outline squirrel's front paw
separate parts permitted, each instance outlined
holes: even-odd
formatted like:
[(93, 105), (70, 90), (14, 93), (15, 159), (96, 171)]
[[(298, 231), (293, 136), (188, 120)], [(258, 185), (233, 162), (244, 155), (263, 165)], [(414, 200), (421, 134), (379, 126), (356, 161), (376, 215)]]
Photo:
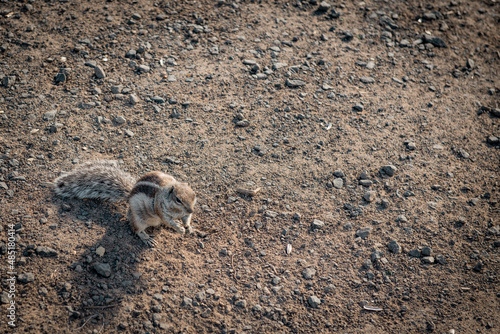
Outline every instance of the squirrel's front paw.
[(179, 233), (181, 234), (185, 234), (186, 230), (184, 227), (180, 226), (175, 226), (175, 230)]

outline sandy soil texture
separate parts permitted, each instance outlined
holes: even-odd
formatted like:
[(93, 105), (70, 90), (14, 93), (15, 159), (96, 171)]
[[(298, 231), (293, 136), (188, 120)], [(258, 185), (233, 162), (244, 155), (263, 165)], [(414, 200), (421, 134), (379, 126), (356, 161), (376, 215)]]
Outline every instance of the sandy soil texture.
[[(4, 1), (0, 1), (0, 333), (498, 333), (500, 326), (499, 252), (500, 242), (499, 185), (500, 6), (498, 1), (439, 0), (435, 1), (208, 1), (84, 0)], [(157, 250), (144, 246), (126, 221), (127, 203), (105, 203), (89, 200), (63, 200), (54, 195), (50, 183), (59, 175), (92, 158), (116, 160), (135, 177), (159, 169), (192, 186), (198, 197), (193, 220), (194, 235), (181, 235), (165, 225), (147, 231), (160, 243)]]

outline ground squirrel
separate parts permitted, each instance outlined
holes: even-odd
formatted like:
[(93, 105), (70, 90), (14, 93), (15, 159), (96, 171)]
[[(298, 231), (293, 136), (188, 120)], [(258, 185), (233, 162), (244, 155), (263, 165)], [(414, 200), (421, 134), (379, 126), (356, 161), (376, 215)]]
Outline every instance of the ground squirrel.
[[(54, 180), (55, 193), (62, 197), (70, 197), (106, 200), (113, 202), (121, 200), (129, 200), (128, 218), (135, 233), (149, 246), (156, 246), (157, 242), (148, 235), (144, 230), (150, 226), (158, 226), (163, 222), (167, 223), (180, 233), (192, 233), (191, 219), (196, 199), (195, 194), (188, 184), (176, 181), (172, 176), (156, 171), (145, 174), (137, 181), (129, 174), (119, 168), (117, 161), (99, 160), (83, 163), (70, 172), (62, 175)], [(174, 219), (182, 219), (182, 224), (178, 223)]]

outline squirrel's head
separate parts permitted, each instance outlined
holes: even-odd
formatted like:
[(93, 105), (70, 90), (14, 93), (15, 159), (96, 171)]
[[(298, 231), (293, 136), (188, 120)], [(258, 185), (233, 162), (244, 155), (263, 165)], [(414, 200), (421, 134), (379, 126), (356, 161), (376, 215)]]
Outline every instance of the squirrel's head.
[(167, 189), (160, 194), (161, 198), (159, 199), (162, 205), (162, 209), (165, 214), (170, 216), (175, 219), (179, 219), (194, 212), (194, 206), (196, 202), (196, 196), (194, 192), (187, 183), (183, 183), (177, 182), (169, 189)]

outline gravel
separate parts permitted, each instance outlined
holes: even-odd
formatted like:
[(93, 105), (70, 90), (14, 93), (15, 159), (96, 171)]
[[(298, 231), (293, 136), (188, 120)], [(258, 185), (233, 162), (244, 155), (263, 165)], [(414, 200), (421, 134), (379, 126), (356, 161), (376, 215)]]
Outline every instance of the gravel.
[(323, 221), (316, 219), (315, 218), (311, 224), (311, 226), (313, 230), (316, 229), (320, 229), (324, 227), (325, 225), (325, 223)]
[(94, 68), (95, 76), (99, 79), (103, 79), (107, 76), (106, 75), (103, 69), (100, 65), (96, 65)]
[(18, 281), (22, 283), (29, 283), (33, 282), (35, 277), (33, 273), (29, 272), (27, 273), (22, 273), (18, 275)]
[(37, 247), (36, 248), (36, 252), (39, 256), (44, 257), (54, 257), (58, 256), (58, 252), (55, 250), (49, 247), (43, 246), (39, 246)]
[(339, 189), (343, 188), (344, 184), (344, 182), (342, 178), (337, 178), (333, 180), (333, 186), (338, 189)]
[(302, 274), (303, 278), (307, 280), (311, 280), (315, 275), (316, 273), (316, 269), (312, 268), (307, 268), (303, 270)]
[(293, 79), (286, 79), (286, 86), (292, 88), (296, 88), (301, 87), (306, 85), (306, 83), (304, 81), (296, 79), (292, 80)]
[(396, 240), (393, 240), (388, 243), (388, 248), (392, 253), (397, 254), (401, 253), (401, 247)]
[(106, 263), (103, 263), (95, 262), (92, 267), (100, 276), (105, 277), (107, 278), (111, 276), (111, 269), (110, 265)]
[(319, 308), (320, 304), (321, 304), (321, 300), (316, 296), (314, 295), (310, 295), (312, 296), (308, 297), (308, 304), (313, 308)]
[(387, 175), (391, 177), (394, 176), (397, 171), (398, 170), (396, 166), (392, 165), (386, 165), (381, 167), (382, 171)]
[(362, 239), (366, 239), (371, 232), (372, 232), (373, 228), (371, 227), (362, 227), (356, 231), (356, 236), (362, 238)]

